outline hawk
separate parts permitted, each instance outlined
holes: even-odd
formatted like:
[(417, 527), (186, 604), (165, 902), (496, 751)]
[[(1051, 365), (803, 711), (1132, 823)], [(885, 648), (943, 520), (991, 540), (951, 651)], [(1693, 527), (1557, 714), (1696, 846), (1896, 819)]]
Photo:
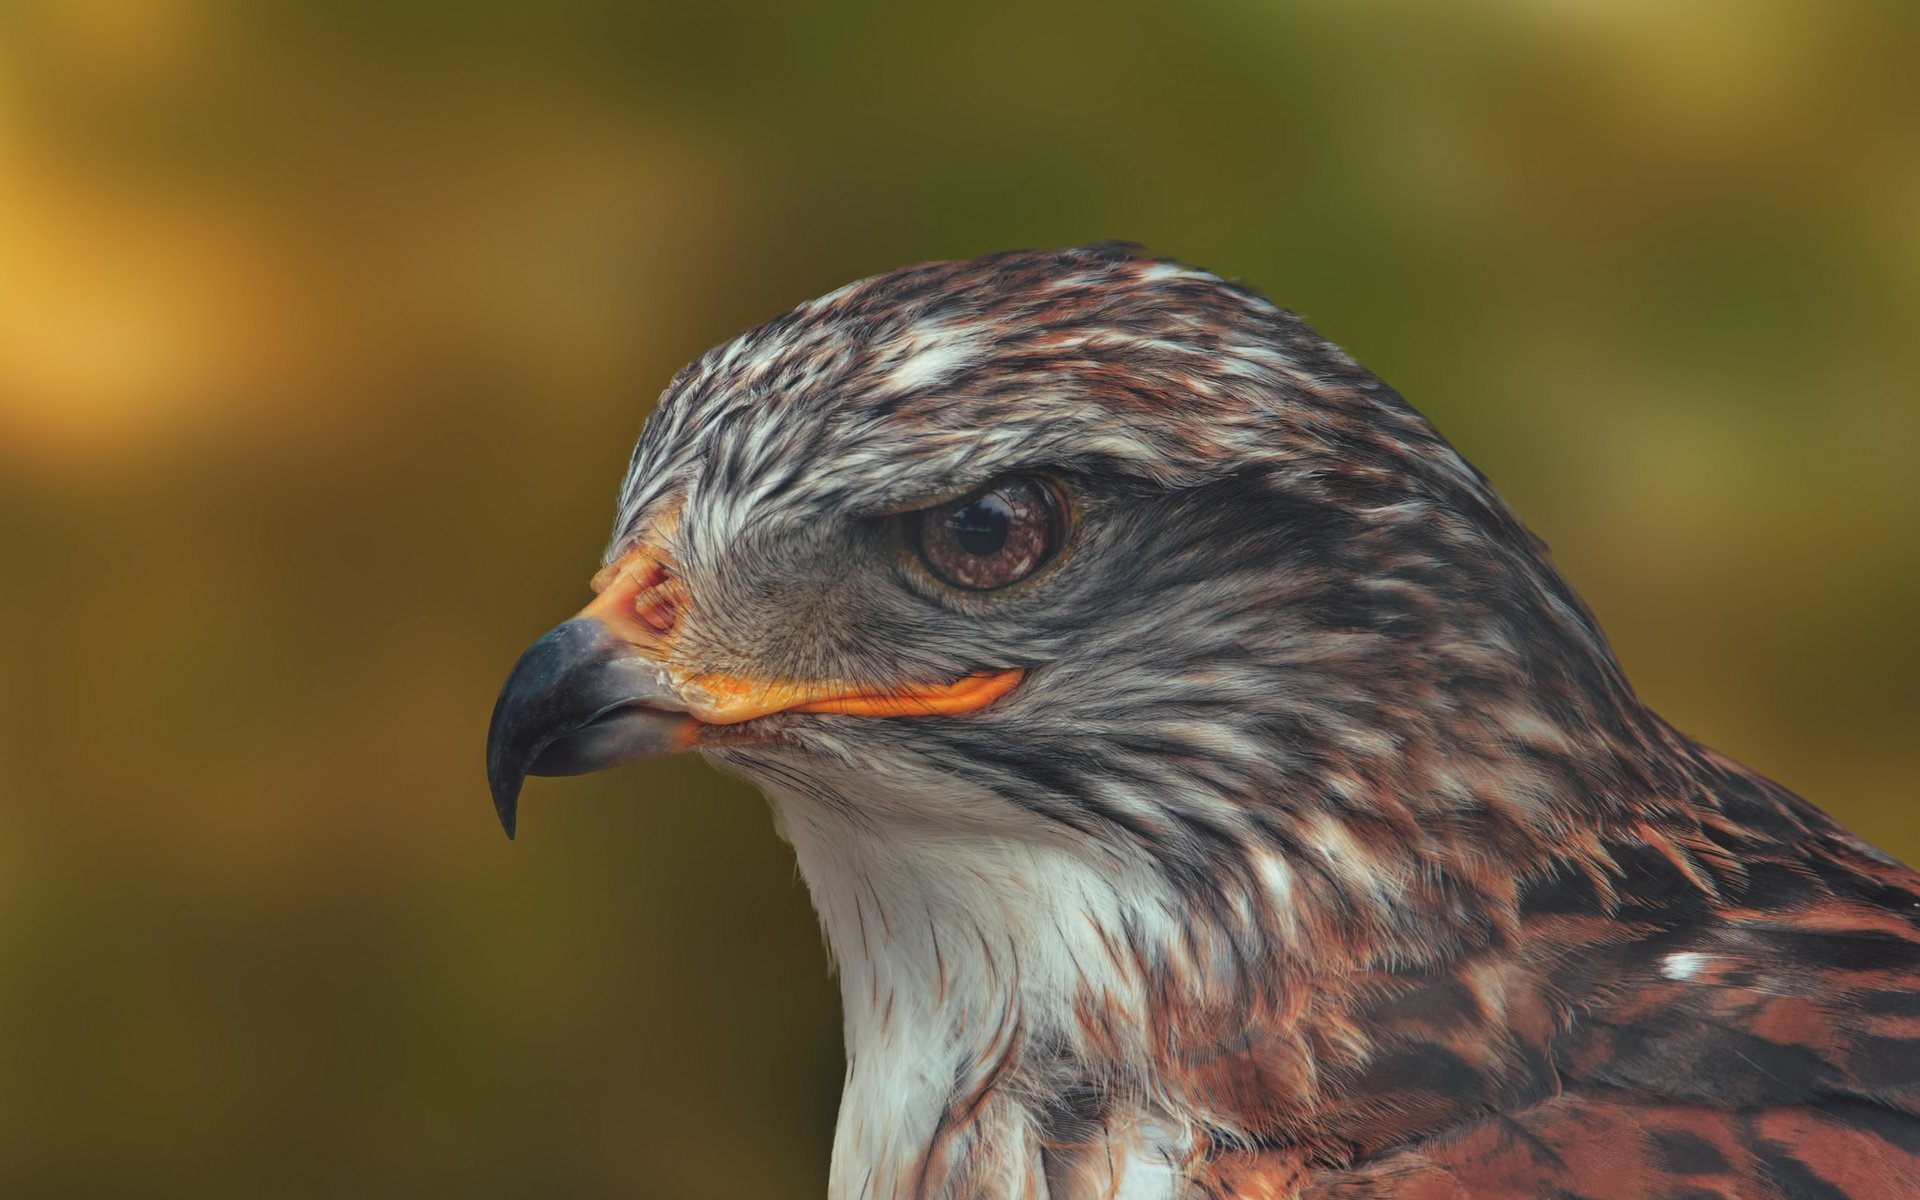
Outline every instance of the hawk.
[(1676, 732), (1634, 696), (1593, 617), (1486, 481), (1396, 393), (1297, 319), (1246, 288), (1122, 245), (910, 266), (841, 288), (706, 353), (676, 376), (647, 421), (620, 492), (616, 531), (586, 608), (535, 642), (508, 676), (489, 729), (489, 783), (509, 836), (524, 775), (565, 775), (686, 749), (761, 786), (796, 854), (839, 969), (849, 1062), (828, 1190), (834, 1199), (1475, 1200), (1755, 1197), (1789, 1200), (1920, 1197), (1920, 877), (1780, 786)]

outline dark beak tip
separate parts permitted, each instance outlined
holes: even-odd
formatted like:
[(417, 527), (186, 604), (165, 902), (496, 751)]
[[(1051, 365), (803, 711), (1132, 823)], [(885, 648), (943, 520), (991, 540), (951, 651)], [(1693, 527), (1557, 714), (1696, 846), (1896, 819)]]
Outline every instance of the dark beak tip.
[(527, 748), (508, 729), (509, 722), (504, 719), (504, 704), (497, 706), (489, 732), (487, 751), (487, 772), (489, 788), (497, 816), (509, 840), (514, 839), (517, 823), (517, 806), (524, 782), (528, 759)]
[(517, 823), (517, 811), (518, 787), (514, 786), (511, 790), (503, 791), (496, 789), (494, 795), (494, 804), (499, 821), (506, 836), (510, 841), (515, 838)]
[(502, 737), (500, 714), (496, 711), (493, 727), (489, 732), (486, 761), (488, 783), (496, 814), (510, 841), (516, 832), (517, 804), (524, 780), (524, 764), (509, 761), (523, 756), (513, 753), (510, 740)]
[(595, 640), (572, 621), (542, 636), (519, 657), (502, 688), (490, 717), (486, 750), (486, 764), (489, 787), (498, 819), (509, 841), (515, 837), (517, 826), (517, 805), (528, 769), (547, 739), (552, 736), (546, 711), (552, 704), (551, 690), (560, 682), (577, 647)]

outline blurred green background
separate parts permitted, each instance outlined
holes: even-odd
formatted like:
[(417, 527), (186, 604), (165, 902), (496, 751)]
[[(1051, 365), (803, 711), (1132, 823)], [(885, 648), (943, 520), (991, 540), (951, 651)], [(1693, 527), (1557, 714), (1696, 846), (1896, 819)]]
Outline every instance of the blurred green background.
[(499, 836), (482, 781), (482, 739), (495, 688), (526, 641), (581, 604), (641, 416), (674, 369), (706, 346), (839, 283), (910, 261), (1123, 236), (1261, 286), (1397, 385), (1493, 477), (1598, 611), (1639, 687), (1670, 719), (1804, 792), (1898, 854), (1920, 858), (1915, 614), (1920, 612), (1920, 83), (1920, 5), (1607, 0), (914, 6), (910, 5), (89, 1), (0, 6), (0, 1035), (0, 1195), (27, 1197), (804, 1197), (820, 1195), (841, 1073), (837, 1004), (806, 898), (757, 798), (690, 760), (529, 787), (518, 845)]

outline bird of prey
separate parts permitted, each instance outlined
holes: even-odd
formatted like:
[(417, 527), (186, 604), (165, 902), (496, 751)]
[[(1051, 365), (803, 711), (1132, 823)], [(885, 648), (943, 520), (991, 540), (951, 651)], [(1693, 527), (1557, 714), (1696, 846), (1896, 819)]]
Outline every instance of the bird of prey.
[(706, 353), (675, 377), (648, 419), (621, 489), (615, 533), (585, 609), (533, 643), (504, 684), (489, 733), (489, 782), (509, 835), (525, 774), (571, 774), (688, 748), (761, 786), (796, 854), (839, 969), (849, 1062), (828, 1187), (833, 1200), (1281, 1200), (1920, 1198), (1920, 878), (1791, 792), (1675, 731), (1636, 698), (1590, 613), (1485, 479), (1391, 389), (1297, 319), (1241, 285), (1116, 244), (910, 266), (838, 289)]

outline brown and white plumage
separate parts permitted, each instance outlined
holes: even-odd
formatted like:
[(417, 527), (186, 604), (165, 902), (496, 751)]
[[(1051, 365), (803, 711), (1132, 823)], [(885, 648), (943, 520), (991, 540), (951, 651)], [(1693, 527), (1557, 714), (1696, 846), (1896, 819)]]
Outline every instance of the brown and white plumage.
[[(840, 289), (709, 352), (677, 376), (648, 421), (626, 480), (598, 600), (526, 655), (496, 709), (488, 767), (509, 830), (522, 774), (568, 772), (688, 746), (764, 787), (795, 850), (840, 967), (850, 1062), (829, 1194), (836, 1198), (1759, 1197), (1799, 1200), (1920, 1196), (1920, 879), (1784, 790), (1681, 736), (1636, 700), (1591, 616), (1483, 479), (1391, 390), (1287, 313), (1210, 274), (1106, 246), (913, 266)], [(1063, 498), (1061, 544), (1005, 588), (950, 587), (914, 555), (914, 516), (1006, 479), (1043, 480)]]

